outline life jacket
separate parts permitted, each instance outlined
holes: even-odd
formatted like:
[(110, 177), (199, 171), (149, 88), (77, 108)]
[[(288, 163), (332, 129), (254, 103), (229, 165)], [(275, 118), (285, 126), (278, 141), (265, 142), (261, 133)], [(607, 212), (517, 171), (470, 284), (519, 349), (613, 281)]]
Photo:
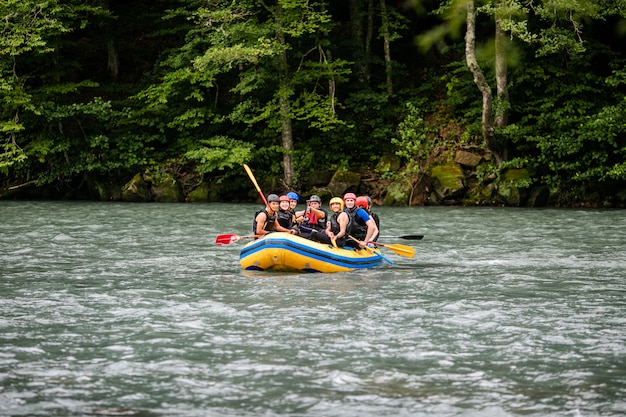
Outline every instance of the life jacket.
[(367, 234), (367, 225), (361, 217), (357, 215), (358, 211), (360, 210), (367, 214), (366, 211), (359, 207), (356, 206), (351, 209), (344, 209), (348, 214), (350, 218), (350, 223), (349, 234), (358, 240), (364, 240)]
[(292, 228), (295, 221), (295, 219), (294, 215), (292, 211), (285, 211), (281, 209), (280, 208), (276, 215), (276, 219), (281, 226), (285, 228), (290, 229)]
[(371, 211), (368, 211), (368, 215), (369, 214), (371, 218), (373, 218), (378, 228), (380, 225), (380, 220), (378, 214)]
[[(333, 234), (337, 235), (341, 230), (340, 223), (339, 225), (338, 219), (339, 215), (343, 212), (339, 211), (341, 212), (335, 213), (333, 214), (330, 219), (330, 228)], [(346, 234), (342, 237), (347, 238), (350, 233), (352, 222), (350, 215), (348, 215), (348, 223), (346, 227)]]
[(313, 229), (320, 231), (326, 230), (327, 221), (328, 217), (328, 213), (322, 209), (317, 209), (325, 213), (325, 218), (318, 218), (313, 212), (307, 213), (305, 211), (305, 219), (303, 223), (304, 226)]
[(373, 241), (377, 241), (379, 237), (380, 233), (380, 220), (378, 214), (371, 211), (371, 210), (367, 212), (373, 220), (374, 219), (376, 225), (379, 230), (379, 232), (377, 236), (373, 239)]
[(266, 213), (267, 218), (265, 223), (263, 226), (263, 230), (269, 231), (273, 231), (274, 229), (274, 225), (276, 221), (276, 212), (274, 215), (270, 215), (267, 210), (267, 208), (263, 208), (263, 209), (257, 211), (254, 216), (252, 228), (253, 233), (256, 234), (257, 228), (257, 221), (256, 219), (258, 215), (262, 212)]

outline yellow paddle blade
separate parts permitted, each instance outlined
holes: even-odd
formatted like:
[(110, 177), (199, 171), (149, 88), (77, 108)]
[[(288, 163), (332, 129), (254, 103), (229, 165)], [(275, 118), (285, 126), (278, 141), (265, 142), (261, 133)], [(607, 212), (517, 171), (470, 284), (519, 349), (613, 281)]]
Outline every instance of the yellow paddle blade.
[(399, 255), (411, 258), (413, 258), (415, 254), (415, 251), (413, 247), (405, 245), (399, 244), (378, 244), (390, 250)]
[(384, 247), (386, 247), (391, 250), (400, 255), (406, 256), (412, 258), (414, 257), (415, 253), (415, 251), (413, 247), (405, 245), (397, 244), (388, 244)]

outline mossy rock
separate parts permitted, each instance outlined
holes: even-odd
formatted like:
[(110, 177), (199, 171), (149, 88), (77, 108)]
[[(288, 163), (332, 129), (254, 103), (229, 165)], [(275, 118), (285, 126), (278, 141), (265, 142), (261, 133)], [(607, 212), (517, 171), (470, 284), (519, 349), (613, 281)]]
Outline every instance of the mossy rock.
[(531, 182), (529, 172), (523, 168), (507, 168), (501, 175), (498, 185), (497, 195), (499, 199), (504, 201), (507, 206), (523, 206), (528, 196), (528, 188)]
[(544, 185), (542, 186), (538, 186), (531, 189), (527, 200), (525, 204), (526, 207), (544, 207), (548, 204), (550, 197), (550, 192), (549, 187)]
[(387, 155), (382, 157), (376, 166), (375, 170), (379, 173), (393, 172), (397, 171), (401, 168), (402, 164), (400, 159), (391, 155)]
[(122, 190), (122, 197), (123, 201), (132, 202), (145, 202), (152, 201), (152, 195), (149, 188), (148, 184), (144, 181), (143, 176), (138, 172), (129, 182), (125, 184)]
[(202, 183), (191, 191), (187, 196), (186, 201), (193, 203), (204, 202), (208, 202), (209, 198), (208, 199), (209, 191), (209, 186), (206, 182), (202, 182)]
[(406, 206), (408, 202), (411, 195), (411, 187), (398, 182), (394, 182), (387, 187), (385, 196), (383, 204), (386, 206)]
[(531, 178), (526, 168), (508, 168), (503, 172), (501, 177), (502, 181), (507, 181), (516, 182), (527, 181)]
[(116, 184), (112, 182), (108, 181), (104, 182), (97, 181), (89, 185), (93, 190), (97, 196), (100, 201), (118, 201), (122, 200), (122, 188), (120, 184)]
[(465, 189), (465, 176), (461, 167), (459, 164), (453, 162), (435, 166), (430, 170), (430, 175), (435, 181), (433, 192), (437, 194), (435, 200), (441, 200), (441, 201), (455, 198), (463, 194)]
[(157, 202), (166, 203), (174, 203), (183, 201), (183, 194), (182, 189), (179, 183), (174, 179), (170, 177), (165, 177), (157, 184), (152, 186), (152, 192), (154, 196), (154, 200)]
[(329, 183), (327, 188), (328, 188), (333, 196), (341, 196), (349, 190), (356, 192), (358, 188), (361, 178), (361, 174), (350, 171), (346, 171), (341, 169), (336, 171)]

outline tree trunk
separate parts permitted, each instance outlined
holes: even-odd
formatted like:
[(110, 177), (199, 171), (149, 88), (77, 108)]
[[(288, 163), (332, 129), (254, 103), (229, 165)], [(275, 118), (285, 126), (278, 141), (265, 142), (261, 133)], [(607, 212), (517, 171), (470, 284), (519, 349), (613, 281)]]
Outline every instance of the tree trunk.
[(368, 79), (368, 61), (366, 49), (367, 48), (367, 44), (363, 34), (363, 17), (360, 0), (349, 0), (350, 19), (351, 37), (355, 47), (353, 50), (353, 56), (355, 68), (355, 76), (360, 83), (367, 83)]
[(108, 62), (107, 66), (110, 75), (113, 80), (117, 80), (119, 73), (119, 62), (117, 50), (115, 47), (114, 41), (110, 38), (107, 42), (107, 48)]
[(365, 42), (365, 56), (367, 60), (367, 80), (369, 84), (371, 78), (371, 74), (369, 65), (371, 53), (371, 48), (373, 36), (374, 28), (374, 4), (373, 0), (368, 0), (367, 5), (367, 28)]
[[(279, 109), (281, 124), (281, 133), (283, 152), (284, 180), (287, 187), (291, 186), (294, 178), (293, 155), (294, 146), (293, 145), (293, 135), (291, 115), (290, 88), (288, 69), (288, 59), (286, 49), (287, 48), (283, 47), (278, 59), (279, 93)], [(278, 42), (282, 46), (286, 46), (286, 40), (282, 28), (282, 11), (279, 5), (276, 10), (276, 34)]]
[(508, 114), (509, 104), (507, 72), (508, 71), (506, 59), (506, 37), (501, 27), (499, 18), (496, 16), (495, 25), (496, 23), (495, 44), (495, 64), (497, 95), (497, 102), (495, 116), (495, 125), (500, 128), (506, 127), (508, 122)]
[(390, 96), (393, 95), (392, 72), (392, 66), (390, 48), (390, 35), (388, 17), (386, 7), (386, 0), (380, 0), (381, 14), (384, 48), (385, 66), (386, 76), (387, 92)]
[(475, 15), (474, 0), (467, 0), (467, 18), (466, 41), (466, 62), (473, 76), (474, 80), (482, 96), (482, 133), (487, 148), (494, 156), (498, 165), (504, 160), (504, 156), (500, 144), (495, 135), (493, 111), (493, 103), (492, 92), (477, 61), (475, 54)]

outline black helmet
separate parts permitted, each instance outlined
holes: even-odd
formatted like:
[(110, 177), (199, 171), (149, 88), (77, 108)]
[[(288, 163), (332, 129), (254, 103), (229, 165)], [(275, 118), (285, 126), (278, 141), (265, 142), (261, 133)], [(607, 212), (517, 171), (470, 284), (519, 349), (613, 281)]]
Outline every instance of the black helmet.
[(267, 200), (268, 204), (270, 202), (280, 202), (280, 199), (278, 195), (276, 194), (270, 194), (271, 195), (268, 195)]
[(321, 198), (317, 195), (313, 195), (306, 201), (309, 202), (317, 202), (321, 204), (322, 203)]

